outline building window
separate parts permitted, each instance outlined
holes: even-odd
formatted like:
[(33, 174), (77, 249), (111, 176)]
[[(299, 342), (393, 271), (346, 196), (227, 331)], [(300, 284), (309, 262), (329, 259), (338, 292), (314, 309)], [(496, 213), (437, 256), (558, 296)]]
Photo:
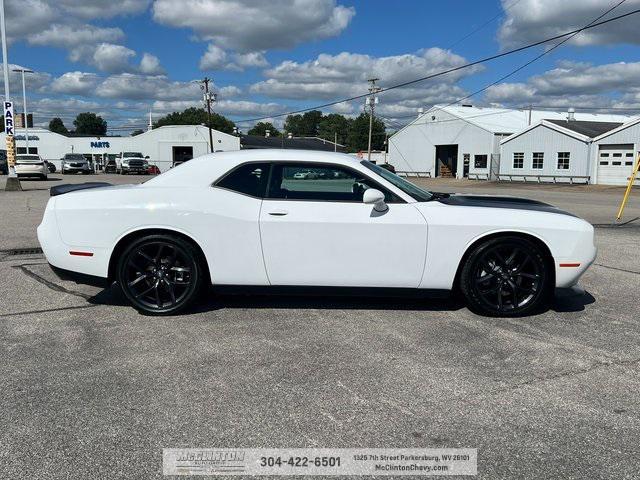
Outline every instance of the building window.
[(609, 153), (601, 153), (600, 156), (603, 157), (609, 157)]
[(612, 164), (614, 166), (620, 166), (622, 162), (620, 161), (613, 161)]
[(542, 152), (534, 152), (532, 158), (532, 168), (535, 169), (541, 169), (543, 168), (544, 160), (544, 153)]
[(570, 161), (570, 152), (558, 152), (557, 163), (557, 169), (562, 170), (567, 170), (569, 169)]
[(610, 164), (609, 163), (608, 161), (600, 161), (600, 165), (606, 166)]
[(522, 169), (524, 166), (524, 153), (520, 152), (516, 152), (518, 153), (513, 153), (513, 168), (516, 169)]
[[(26, 147), (17, 147), (16, 150), (16, 154), (20, 155), (22, 154), (27, 154)], [(38, 154), (38, 147), (29, 147), (29, 154)]]
[(487, 168), (488, 155), (474, 155), (474, 168), (479, 169), (483, 169)]

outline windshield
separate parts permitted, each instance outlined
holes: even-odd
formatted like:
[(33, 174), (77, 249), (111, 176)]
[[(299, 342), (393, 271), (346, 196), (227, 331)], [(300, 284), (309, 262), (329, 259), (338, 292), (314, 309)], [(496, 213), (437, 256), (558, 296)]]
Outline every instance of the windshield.
[(366, 160), (361, 162), (362, 165), (376, 173), (419, 202), (423, 202), (431, 200), (433, 196), (431, 193), (425, 190), (397, 175)]
[(132, 158), (130, 157), (137, 158), (143, 158), (143, 156), (141, 153), (137, 152), (124, 152), (123, 154), (123, 158), (128, 158), (126, 157)]
[(40, 162), (41, 160), (39, 156), (37, 155), (17, 155), (16, 157), (16, 161), (23, 162)]
[(86, 158), (81, 154), (66, 154), (64, 158), (66, 160), (86, 160)]

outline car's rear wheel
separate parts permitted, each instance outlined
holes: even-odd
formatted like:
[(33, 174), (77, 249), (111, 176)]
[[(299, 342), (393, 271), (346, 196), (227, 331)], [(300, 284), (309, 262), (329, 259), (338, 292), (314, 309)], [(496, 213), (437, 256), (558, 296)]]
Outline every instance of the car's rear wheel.
[(194, 301), (198, 294), (203, 280), (203, 268), (198, 252), (194, 246), (181, 238), (169, 235), (149, 235), (136, 240), (126, 248), (120, 258), (117, 269), (117, 278), (124, 294), (136, 309), (149, 314), (162, 315), (174, 314), (182, 310)]
[(460, 286), (471, 310), (485, 315), (498, 316), (516, 316), (529, 314), (538, 311), (548, 299), (552, 276), (549, 264), (542, 249), (532, 241), (515, 236), (493, 238), (474, 248), (464, 264), (460, 277)]

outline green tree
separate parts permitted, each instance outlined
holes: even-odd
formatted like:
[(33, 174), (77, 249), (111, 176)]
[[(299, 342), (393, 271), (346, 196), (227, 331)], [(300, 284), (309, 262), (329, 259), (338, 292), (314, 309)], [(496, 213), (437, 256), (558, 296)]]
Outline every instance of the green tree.
[(131, 136), (136, 136), (141, 134), (144, 133), (144, 130), (141, 129), (137, 129), (130, 133)]
[(284, 129), (295, 136), (318, 136), (319, 124), (323, 117), (322, 112), (318, 110), (313, 110), (304, 113), (302, 116), (301, 114), (287, 116)]
[(88, 112), (78, 114), (73, 123), (75, 127), (75, 133), (85, 135), (92, 135), (101, 136), (106, 134), (107, 130), (107, 122), (94, 113)]
[(64, 124), (61, 118), (57, 117), (54, 117), (49, 123), (49, 130), (52, 132), (57, 133), (63, 135), (68, 135), (69, 131), (68, 130)]
[(318, 126), (318, 136), (326, 140), (333, 142), (335, 138), (335, 134), (337, 133), (337, 142), (340, 144), (345, 145), (352, 120), (348, 119), (340, 114), (334, 113), (322, 117)]
[(270, 131), (270, 135), (275, 136), (279, 136), (280, 132), (272, 123), (268, 122), (259, 122), (252, 128), (248, 131), (248, 135), (264, 136), (267, 129)]
[[(347, 136), (347, 148), (349, 152), (366, 151), (368, 148), (369, 118), (369, 113), (362, 113), (351, 122), (351, 127)], [(380, 120), (374, 117), (372, 132), (372, 150), (382, 150), (384, 146), (385, 134), (385, 124)]]
[(234, 122), (219, 114), (215, 113), (211, 113), (211, 122), (209, 122), (209, 117), (206, 111), (202, 108), (191, 107), (181, 112), (174, 112), (161, 118), (155, 123), (154, 127), (159, 127), (169, 125), (204, 125), (225, 133), (232, 133), (235, 126)]

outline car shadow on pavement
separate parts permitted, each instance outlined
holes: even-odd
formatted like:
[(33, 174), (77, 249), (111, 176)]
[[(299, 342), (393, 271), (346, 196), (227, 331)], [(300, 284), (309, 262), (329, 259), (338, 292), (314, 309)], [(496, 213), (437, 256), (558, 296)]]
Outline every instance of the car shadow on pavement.
[(577, 312), (584, 311), (587, 305), (591, 305), (597, 301), (589, 292), (585, 291), (580, 294), (568, 296), (556, 296), (554, 300), (550, 306), (550, 310), (559, 313)]
[[(400, 296), (378, 295), (325, 295), (309, 289), (307, 292), (266, 294), (221, 293), (210, 290), (204, 293), (198, 301), (183, 313), (194, 314), (210, 312), (225, 309), (290, 309), (362, 310), (435, 311), (456, 311), (466, 308), (464, 301), (458, 296), (454, 295), (444, 298), (409, 295)], [(531, 315), (537, 315), (552, 311), (558, 313), (580, 312), (585, 310), (587, 305), (594, 304), (596, 300), (588, 291), (573, 295), (557, 296), (549, 305)], [(113, 285), (101, 291), (87, 300), (90, 304), (130, 307), (129, 303), (117, 285)]]
[[(456, 298), (429, 298), (413, 296), (388, 296), (378, 295), (374, 296), (336, 295), (322, 295), (311, 290), (307, 293), (285, 294), (238, 294), (220, 293), (208, 289), (195, 304), (183, 313), (188, 314), (202, 313), (230, 308), (254, 309), (327, 309), (392, 310), (454, 311), (464, 308), (464, 304)], [(122, 306), (131, 306), (117, 285), (114, 284), (88, 299), (89, 303), (99, 305)]]

